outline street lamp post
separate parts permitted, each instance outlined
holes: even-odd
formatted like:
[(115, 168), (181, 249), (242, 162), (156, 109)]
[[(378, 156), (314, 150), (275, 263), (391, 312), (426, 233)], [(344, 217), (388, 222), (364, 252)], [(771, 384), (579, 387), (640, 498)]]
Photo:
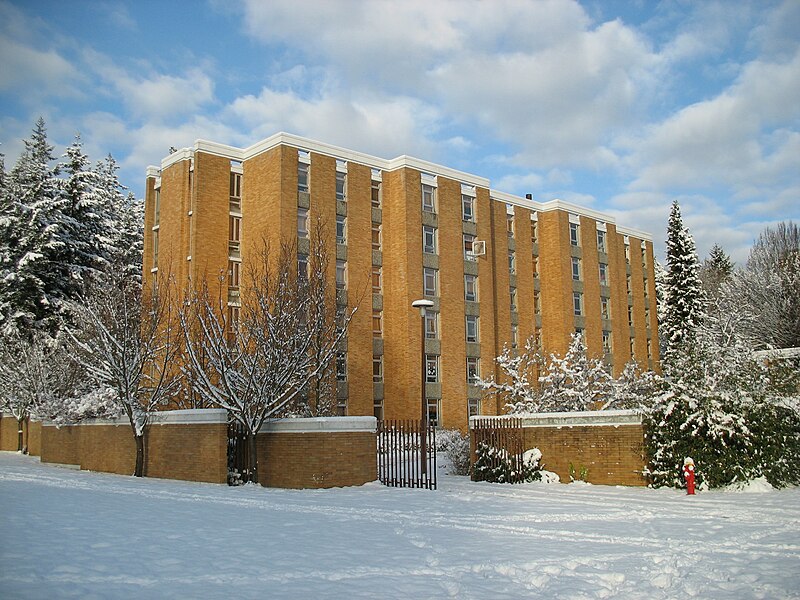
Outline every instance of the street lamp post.
[(412, 302), (412, 307), (420, 309), (421, 325), (421, 417), (420, 440), (420, 471), (422, 475), (427, 477), (427, 420), (428, 422), (426, 395), (426, 370), (425, 347), (425, 324), (426, 310), (434, 306), (434, 302), (430, 300), (421, 299)]

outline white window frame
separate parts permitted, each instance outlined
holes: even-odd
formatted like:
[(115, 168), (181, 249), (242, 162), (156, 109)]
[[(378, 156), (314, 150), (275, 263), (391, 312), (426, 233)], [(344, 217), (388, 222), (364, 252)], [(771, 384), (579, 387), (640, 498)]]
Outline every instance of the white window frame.
[(580, 292), (573, 292), (573, 311), (575, 316), (583, 316), (583, 294)]
[(480, 378), (480, 357), (466, 357), (466, 376), (468, 385), (477, 385), (477, 379)]
[(347, 217), (344, 215), (336, 215), (336, 238), (337, 244), (347, 244)]
[(427, 267), (423, 267), (423, 295), (428, 296), (438, 296), (438, 269)]
[(465, 315), (465, 338), (467, 342), (474, 343), (480, 343), (480, 332), (479, 317), (476, 315)]
[[(464, 274), (465, 294), (465, 301), (477, 302), (479, 298), (478, 276), (471, 274)], [(472, 294), (468, 291), (472, 288)]]
[(425, 354), (425, 379), (426, 383), (440, 383), (439, 355), (431, 354)]
[(423, 253), (437, 255), (437, 228), (429, 225), (423, 225)]
[(475, 197), (462, 193), (461, 197), (462, 199), (462, 220), (466, 222), (476, 223), (475, 214)]
[(437, 214), (436, 205), (436, 187), (425, 183), (421, 183), (422, 205), (422, 211)]

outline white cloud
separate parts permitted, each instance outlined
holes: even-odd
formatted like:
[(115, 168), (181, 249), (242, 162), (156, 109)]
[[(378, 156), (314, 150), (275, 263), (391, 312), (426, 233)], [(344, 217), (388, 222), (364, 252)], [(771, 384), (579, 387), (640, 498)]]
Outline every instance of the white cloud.
[(389, 98), (361, 98), (351, 101), (344, 97), (333, 96), (305, 99), (292, 92), (279, 92), (264, 88), (258, 96), (250, 95), (238, 98), (225, 109), (227, 121), (238, 121), (253, 142), (279, 131), (291, 132), (388, 158), (401, 154), (413, 154), (422, 158), (433, 159), (436, 152), (430, 138), (439, 116), (435, 110), (416, 99), (399, 97)]
[(25, 94), (32, 94), (36, 100), (44, 94), (74, 95), (78, 92), (72, 86), (80, 77), (78, 71), (64, 58), (53, 50), (39, 50), (19, 43), (5, 36), (0, 35), (0, 70), (0, 92), (18, 92), (18, 100), (26, 102)]

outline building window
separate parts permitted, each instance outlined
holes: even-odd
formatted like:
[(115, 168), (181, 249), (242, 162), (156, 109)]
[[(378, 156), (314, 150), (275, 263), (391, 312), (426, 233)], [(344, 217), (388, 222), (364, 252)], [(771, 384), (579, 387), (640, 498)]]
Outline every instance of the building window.
[(382, 204), (382, 181), (373, 179), (371, 182), (371, 204), (372, 208), (381, 208)]
[(606, 231), (597, 230), (597, 248), (599, 252), (607, 253), (606, 240)]
[(470, 385), (476, 385), (478, 380), (480, 377), (480, 358), (476, 357), (466, 357), (466, 367), (467, 383)]
[(347, 231), (346, 222), (347, 218), (343, 215), (336, 215), (336, 240), (337, 244), (346, 244), (347, 240)]
[(337, 399), (337, 416), (347, 416), (347, 398)]
[(436, 254), (437, 250), (437, 241), (436, 228), (431, 226), (423, 225), (423, 253)]
[(159, 245), (159, 230), (155, 230), (152, 232), (153, 250), (153, 267), (156, 268), (158, 267)]
[(372, 291), (374, 294), (378, 294), (382, 293), (382, 266), (372, 266)]
[(383, 355), (373, 355), (373, 383), (383, 383)]
[(376, 222), (372, 222), (371, 229), (372, 250), (378, 251), (382, 250), (382, 228), (381, 224)]
[(436, 205), (435, 189), (433, 186), (426, 184), (422, 184), (422, 210), (426, 212), (435, 213), (436, 211)]
[(576, 327), (574, 330), (575, 335), (578, 336), (584, 337), (584, 329), (580, 327)]
[(439, 383), (439, 355), (426, 355), (425, 359), (426, 363), (426, 367), (425, 371), (426, 375), (426, 383)]
[(478, 276), (470, 274), (465, 274), (464, 278), (465, 286), (465, 301), (478, 302)]
[(599, 281), (600, 285), (607, 286), (609, 285), (608, 270), (608, 265), (605, 263), (599, 263)]
[(436, 269), (425, 267), (423, 277), (423, 294), (426, 296), (436, 296), (438, 287), (438, 270)]
[(573, 246), (579, 246), (579, 225), (576, 223), (569, 223), (570, 233), (570, 244)]
[(346, 201), (347, 174), (343, 172), (337, 171), (336, 174), (336, 180), (335, 184), (336, 188), (336, 200), (342, 202)]
[(227, 312), (227, 332), (229, 337), (234, 336), (238, 331), (240, 316), (240, 306), (230, 305), (229, 304)]
[(580, 258), (572, 257), (571, 260), (572, 275), (572, 279), (578, 282), (581, 278)]
[(648, 359), (652, 359), (652, 344), (650, 339), (647, 339), (647, 353)]
[(532, 261), (533, 277), (538, 279), (539, 275), (539, 257), (537, 256), (533, 256)]
[(627, 311), (629, 327), (633, 327), (633, 308), (630, 304)]
[(624, 247), (624, 254), (626, 263), (630, 264), (630, 248), (629, 244), (625, 244)]
[(375, 399), (373, 407), (374, 412), (374, 416), (378, 421), (383, 420), (384, 416), (383, 400)]
[(647, 263), (646, 256), (646, 247), (642, 246), (644, 247), (641, 247), (641, 256), (642, 264), (644, 267)]
[(508, 263), (509, 273), (513, 275), (516, 273), (516, 269), (515, 252), (509, 249), (508, 256)]
[(342, 352), (336, 354), (336, 377), (337, 381), (347, 381), (347, 354)]
[(466, 329), (466, 342), (479, 342), (479, 317), (474, 315), (467, 315), (465, 319)]
[(601, 318), (607, 320), (611, 319), (610, 310), (610, 298), (606, 297), (601, 297)]
[(632, 359), (635, 357), (635, 338), (630, 338), (630, 355)]
[(628, 294), (631, 295), (632, 293), (631, 276), (630, 274), (626, 274), (626, 289)]
[[(241, 194), (242, 174), (231, 172), (230, 177), (230, 187), (229, 206), (229, 210), (236, 212), (241, 211)], [(157, 194), (156, 199), (158, 203), (158, 190), (156, 190)]]
[(347, 265), (346, 261), (337, 258), (336, 265), (336, 290), (345, 290), (347, 287)]
[(431, 398), (427, 398), (427, 407), (428, 421), (430, 425), (435, 426), (439, 426), (439, 416), (440, 412), (439, 403), (439, 399)]
[(514, 214), (507, 214), (506, 216), (507, 234), (509, 238), (513, 238), (515, 233), (514, 222)]
[(298, 192), (302, 192), (305, 193), (309, 192), (309, 165), (300, 161), (298, 164)]
[(425, 335), (426, 339), (438, 339), (438, 313), (426, 309), (425, 318)]
[(481, 403), (480, 399), (476, 398), (468, 398), (468, 416), (477, 416), (481, 414)]
[(532, 220), (531, 223), (531, 242), (534, 244), (538, 242), (538, 221), (536, 220)]
[(298, 238), (303, 239), (308, 239), (308, 210), (304, 208), (297, 208), (297, 232)]
[(579, 316), (583, 315), (582, 300), (582, 293), (578, 292), (573, 292), (573, 299), (574, 315)]
[(537, 315), (541, 315), (541, 296), (539, 290), (534, 290), (533, 294), (534, 314)]
[(240, 286), (240, 276), (241, 262), (232, 260), (229, 260), (228, 281), (229, 291), (237, 291)]
[(650, 310), (648, 306), (645, 306), (645, 326), (649, 328), (650, 316)]
[(514, 286), (510, 286), (510, 309), (513, 313), (517, 311), (517, 288)]
[(475, 222), (475, 214), (474, 210), (475, 206), (475, 198), (468, 195), (462, 194), (461, 198), (462, 200), (462, 220), (466, 222)]
[(518, 348), (518, 324), (511, 324), (511, 348)]
[(475, 240), (475, 236), (470, 234), (463, 234), (463, 242), (464, 260), (475, 261), (476, 257), (472, 254), (473, 250), (473, 244)]
[(299, 278), (304, 279), (308, 279), (308, 254), (298, 253), (297, 260), (297, 274)]
[(235, 216), (229, 216), (229, 256), (238, 257), (240, 256), (241, 232), (241, 217)]
[(378, 338), (383, 337), (382, 318), (382, 311), (373, 309), (372, 314), (372, 321), (373, 337)]
[(612, 342), (611, 331), (603, 330), (602, 333), (602, 345), (604, 353), (609, 354), (612, 352)]

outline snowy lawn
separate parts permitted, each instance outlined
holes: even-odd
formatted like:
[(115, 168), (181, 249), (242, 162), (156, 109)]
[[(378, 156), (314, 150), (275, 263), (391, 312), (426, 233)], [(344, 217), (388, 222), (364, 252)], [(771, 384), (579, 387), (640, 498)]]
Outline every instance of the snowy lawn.
[(36, 458), (0, 452), (0, 596), (4, 598), (449, 598), (712, 598), (800, 598), (800, 489), (761, 493), (702, 493), (692, 498), (676, 491), (577, 485), (502, 485), (470, 482), (467, 478), (441, 476), (439, 491), (390, 489), (375, 483), (361, 487), (320, 491), (294, 491), (191, 483), (81, 472), (40, 464)]

